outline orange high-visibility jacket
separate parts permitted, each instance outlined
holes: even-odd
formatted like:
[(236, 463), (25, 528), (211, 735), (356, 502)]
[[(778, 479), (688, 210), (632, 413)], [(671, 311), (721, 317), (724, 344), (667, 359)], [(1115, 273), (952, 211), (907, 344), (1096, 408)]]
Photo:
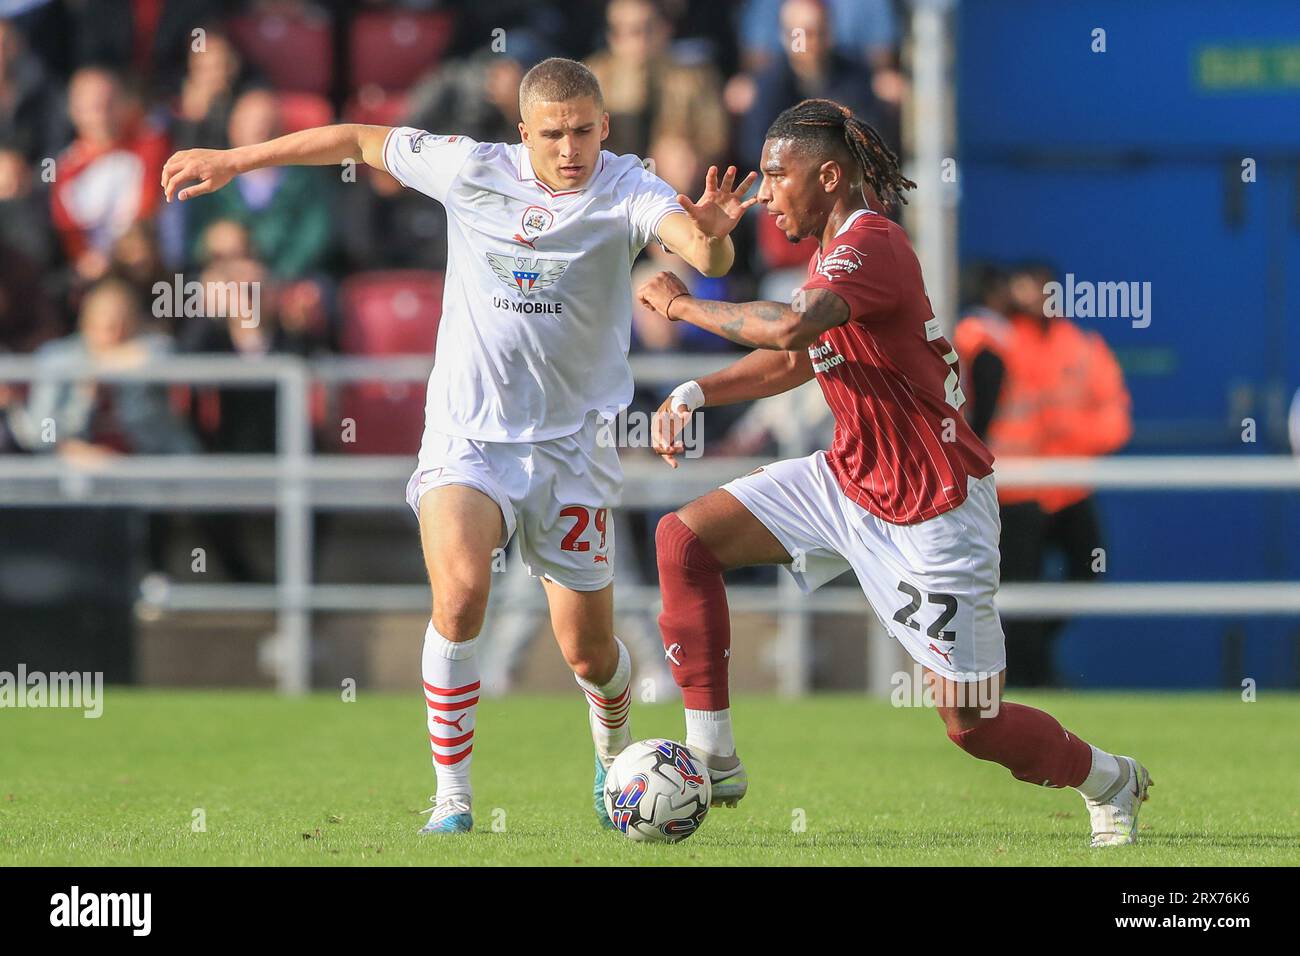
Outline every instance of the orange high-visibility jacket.
[[(1084, 331), (1065, 318), (1053, 318), (1048, 324), (1027, 315), (1015, 315), (1007, 320), (987, 312), (966, 317), (955, 328), (954, 343), (964, 369), (969, 370), (978, 353), (991, 348), (1006, 366), (1002, 388), (985, 441), (996, 457), (1098, 456), (1118, 450), (1131, 438), (1130, 398), (1117, 361), (1099, 334)], [(1036, 500), (1045, 511), (1055, 512), (1088, 496), (1091, 489), (1078, 487), (999, 488), (999, 499), (1005, 504)]]

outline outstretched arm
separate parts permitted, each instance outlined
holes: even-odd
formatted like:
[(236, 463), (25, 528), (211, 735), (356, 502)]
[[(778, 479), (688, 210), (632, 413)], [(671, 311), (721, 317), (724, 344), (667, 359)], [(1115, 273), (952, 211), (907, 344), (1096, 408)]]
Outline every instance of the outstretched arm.
[(717, 406), (759, 399), (784, 393), (814, 378), (811, 360), (805, 349), (788, 351), (755, 350), (722, 369), (698, 380), (704, 399), (702, 406)]
[[(287, 165), (336, 165), (350, 159), (384, 171), (382, 152), (390, 127), (358, 124), (338, 124), (299, 131), (258, 144), (227, 149), (193, 149), (176, 152), (165, 163), (162, 174), (162, 185), (168, 202), (174, 197), (181, 201), (218, 190), (228, 183), (234, 176), (260, 168)], [(197, 185), (181, 189), (182, 184), (196, 181)]]
[(740, 344), (753, 348), (785, 350), (805, 348), (828, 329), (845, 323), (850, 317), (848, 304), (835, 293), (820, 288), (802, 293), (801, 310), (780, 302), (766, 301), (731, 303), (699, 299), (691, 296), (679, 278), (670, 272), (660, 272), (637, 289), (637, 299), (647, 307), (674, 321), (684, 321)]
[(705, 191), (696, 203), (683, 193), (676, 197), (683, 213), (667, 215), (659, 225), (659, 236), (668, 249), (681, 257), (704, 275), (714, 277), (727, 274), (734, 261), (734, 248), (729, 235), (746, 211), (757, 201), (756, 196), (748, 200), (742, 199), (755, 180), (756, 174), (751, 172), (738, 186), (733, 187), (736, 171), (734, 166), (728, 168), (720, 183), (716, 167), (710, 167), (706, 177)]

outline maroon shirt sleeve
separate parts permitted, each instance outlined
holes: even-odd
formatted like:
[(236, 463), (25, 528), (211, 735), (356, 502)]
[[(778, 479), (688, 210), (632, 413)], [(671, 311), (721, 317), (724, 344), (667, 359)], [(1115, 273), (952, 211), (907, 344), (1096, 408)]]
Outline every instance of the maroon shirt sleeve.
[(824, 289), (833, 292), (845, 301), (850, 311), (850, 321), (870, 321), (892, 313), (899, 298), (898, 273), (887, 231), (872, 227), (858, 228), (854, 226), (836, 238), (830, 249), (810, 263), (810, 278), (802, 288), (806, 291)]

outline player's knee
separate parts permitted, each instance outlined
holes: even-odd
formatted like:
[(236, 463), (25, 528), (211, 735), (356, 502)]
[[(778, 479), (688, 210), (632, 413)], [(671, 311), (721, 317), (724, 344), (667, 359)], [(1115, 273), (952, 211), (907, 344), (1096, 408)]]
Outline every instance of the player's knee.
[(977, 706), (961, 707), (941, 707), (937, 708), (940, 717), (943, 721), (949, 738), (960, 747), (965, 748), (964, 742), (966, 738), (958, 736), (964, 732), (974, 729), (987, 719), (986, 712)]
[(449, 641), (466, 641), (477, 636), (482, 627), (486, 611), (488, 594), (486, 590), (468, 589), (459, 589), (447, 594), (435, 594), (432, 609), (432, 619), (435, 629)]
[(692, 530), (681, 519), (678, 513), (672, 512), (661, 518), (656, 527), (656, 558), (661, 575), (679, 573), (684, 569), (708, 571), (721, 570), (721, 566), (716, 557)]
[(596, 656), (589, 653), (577, 652), (566, 656), (566, 662), (577, 678), (594, 683), (599, 683), (610, 675), (603, 672), (603, 664), (597, 660)]
[(612, 678), (618, 664), (618, 655), (617, 644), (611, 640), (602, 641), (593, 637), (586, 640), (561, 641), (561, 645), (566, 662), (577, 678), (597, 684), (603, 684)]
[(660, 518), (656, 527), (655, 540), (657, 561), (660, 568), (677, 566), (681, 564), (681, 549), (673, 546), (681, 535), (680, 528), (684, 526), (674, 511)]

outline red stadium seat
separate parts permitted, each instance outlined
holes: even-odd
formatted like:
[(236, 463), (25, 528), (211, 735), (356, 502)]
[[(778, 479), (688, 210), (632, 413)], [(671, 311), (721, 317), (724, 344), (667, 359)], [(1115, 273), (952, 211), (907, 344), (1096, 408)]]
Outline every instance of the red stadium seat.
[(357, 274), (344, 281), (341, 291), (343, 322), (341, 341), (343, 352), (355, 355), (433, 354), (441, 308), (443, 273), (418, 270), (394, 270)]
[(282, 133), (289, 133), (311, 128), (327, 125), (333, 122), (333, 110), (328, 100), (316, 94), (299, 92), (279, 92), (276, 97), (280, 112)]
[[(357, 355), (433, 354), (440, 314), (443, 283), (443, 273), (412, 270), (361, 273), (344, 281), (341, 291), (343, 322), (341, 342), (344, 353)], [(353, 383), (340, 390), (340, 417), (355, 421), (354, 441), (343, 444), (345, 452), (357, 454), (414, 454), (418, 451), (423, 424), (425, 387), (423, 382)]]
[(355, 423), (349, 441), (342, 446), (345, 453), (412, 455), (418, 453), (423, 428), (425, 388), (424, 383), (354, 383), (342, 388), (339, 406), (340, 418)]
[(344, 107), (343, 114), (345, 122), (387, 126), (402, 126), (406, 110), (407, 97), (404, 92), (389, 92), (374, 84), (360, 88)]
[(252, 14), (234, 18), (230, 24), (231, 35), (241, 52), (278, 89), (327, 95), (330, 91), (333, 75), (333, 42), (331, 25), (327, 18), (306, 13), (292, 16), (277, 14)]
[(404, 90), (438, 64), (452, 37), (453, 17), (447, 12), (413, 13), (394, 11), (376, 11), (358, 15), (353, 21), (349, 34), (351, 71), (349, 89), (357, 90), (368, 84), (374, 84), (387, 90)]

